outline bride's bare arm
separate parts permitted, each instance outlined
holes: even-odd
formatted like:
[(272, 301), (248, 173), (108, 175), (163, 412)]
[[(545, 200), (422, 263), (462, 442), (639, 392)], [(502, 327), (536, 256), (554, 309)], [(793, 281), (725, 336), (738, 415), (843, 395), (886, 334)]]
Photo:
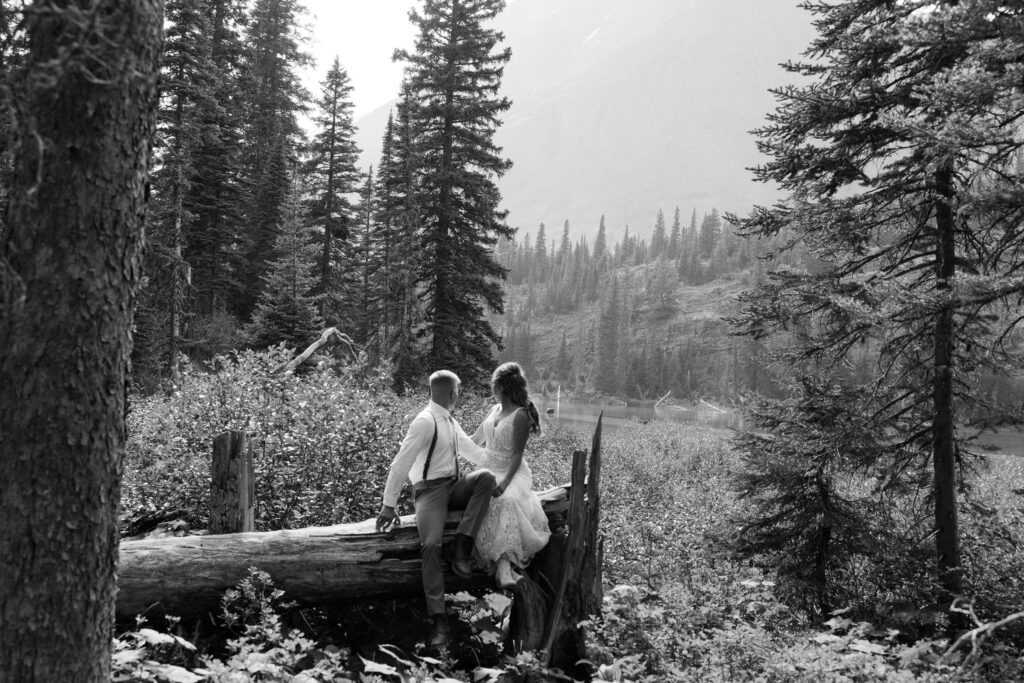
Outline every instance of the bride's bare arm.
[(486, 443), (486, 439), (484, 433), (484, 424), (493, 412), (495, 409), (493, 406), (491, 410), (488, 414), (481, 422), (478, 428), (470, 438), (476, 445), (483, 447)]
[(485, 444), (485, 440), (483, 428), (483, 423), (482, 423), (470, 438), (476, 445), (483, 447)]

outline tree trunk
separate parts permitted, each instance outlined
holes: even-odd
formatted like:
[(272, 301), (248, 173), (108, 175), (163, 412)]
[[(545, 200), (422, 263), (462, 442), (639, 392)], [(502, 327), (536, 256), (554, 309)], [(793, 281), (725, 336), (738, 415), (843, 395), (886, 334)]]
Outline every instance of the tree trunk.
[(212, 476), (211, 481), (209, 534), (254, 532), (255, 477), (252, 447), (244, 432), (228, 431), (217, 436), (213, 442)]
[[(152, 610), (191, 618), (217, 612), (222, 594), (246, 576), (249, 568), (255, 566), (269, 573), (286, 598), (304, 605), (323, 604), (349, 599), (422, 595), (420, 544), (413, 515), (404, 517), (401, 526), (391, 534), (375, 534), (373, 520), (352, 524), (281, 531), (150, 539), (126, 542), (121, 545), (117, 621), (130, 621), (137, 614)], [(468, 584), (446, 571), (446, 586), (456, 591)], [(468, 585), (491, 584), (491, 578), (482, 574)], [(455, 534), (454, 523), (446, 532), (446, 541)]]
[[(289, 599), (305, 605), (378, 597), (422, 596), (420, 542), (413, 515), (407, 515), (392, 533), (375, 533), (373, 520), (350, 524), (281, 531), (160, 538), (127, 541), (121, 544), (117, 620), (127, 623), (148, 609), (191, 618), (218, 611), (221, 595), (245, 577), (252, 565), (268, 572)], [(448, 592), (493, 585), (493, 578), (481, 572), (465, 580), (446, 570), (445, 582)], [(549, 514), (561, 513), (567, 505), (564, 486), (538, 494)], [(445, 533), (446, 542), (454, 536), (461, 513), (454, 512), (449, 515)]]
[[(956, 455), (953, 374), (955, 333), (953, 309), (946, 301), (944, 306), (936, 315), (934, 328), (933, 431), (933, 460), (936, 538), (939, 581), (951, 598), (961, 591), (961, 578), (956, 487)], [(953, 189), (951, 168), (946, 164), (935, 173), (937, 190), (940, 196), (936, 203), (936, 287), (941, 295), (950, 295), (950, 283), (955, 273), (955, 227), (952, 206)]]
[(588, 465), (588, 451), (576, 450), (573, 455), (572, 476), (567, 519), (568, 532), (559, 559), (560, 569), (554, 591), (543, 642), (548, 664), (555, 666), (577, 679), (589, 677), (589, 670), (579, 662), (586, 657), (585, 634), (579, 624), (589, 617), (600, 613), (603, 592), (601, 570), (603, 543), (599, 530), (600, 447), (603, 415), (600, 415), (594, 435)]
[(5, 228), (0, 241), (0, 448), (0, 681), (108, 681), (115, 594), (119, 506), (132, 319), (138, 280), (147, 165), (153, 131), (162, 25), (162, 0), (62, 0), (36, 3), (27, 12), (26, 28), (31, 46), (25, 92), (17, 99), (15, 168)]

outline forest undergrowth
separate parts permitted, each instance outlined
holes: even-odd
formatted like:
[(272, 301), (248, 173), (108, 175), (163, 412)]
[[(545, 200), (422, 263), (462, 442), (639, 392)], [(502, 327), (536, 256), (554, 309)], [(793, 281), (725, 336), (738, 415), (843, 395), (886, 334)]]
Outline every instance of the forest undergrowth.
[[(973, 476), (960, 516), (969, 590), (957, 606), (977, 628), (963, 637), (949, 632), (948, 605), (935, 605), (920, 549), (887, 544), (842, 554), (832, 570), (845, 584), (849, 603), (827, 614), (816, 609), (811, 590), (779, 573), (780, 557), (740, 555), (735, 541), (748, 509), (735, 491), (734, 476), (742, 464), (725, 431), (668, 422), (639, 423), (603, 433), (601, 527), (604, 537), (604, 603), (602, 613), (585, 624), (590, 666), (597, 681), (972, 681), (1024, 679), (1024, 606), (1022, 598), (1024, 459), (993, 454), (986, 470)], [(171, 392), (133, 399), (123, 495), (124, 521), (162, 509), (183, 509), (193, 530), (206, 527), (210, 440), (224, 428), (244, 429), (256, 440), (257, 528), (266, 530), (359, 521), (374, 516), (390, 461), (410, 417), (425, 400), (425, 390), (414, 389), (399, 397), (390, 389), (387, 373), (325, 364), (298, 376), (273, 372), (287, 354), (280, 350), (224, 360), (216, 372), (191, 370)], [(386, 617), (370, 642), (345, 639), (344, 611), (296, 609), (273, 583), (273, 577), (256, 569), (224, 598), (220, 624), (201, 633), (172, 620), (159, 629), (143, 621), (114, 640), (114, 680), (197, 681), (534, 681), (571, 680), (544, 667), (539, 653), (501, 654), (500, 643), (510, 601), (500, 594), (450, 596), (457, 642), (448, 653), (430, 656), (421, 648), (426, 625), (412, 633), (386, 631), (404, 605), (373, 606)], [(589, 436), (548, 421), (527, 449), (537, 490), (568, 481), (572, 450), (589, 446)], [(487, 399), (469, 395), (455, 413), (470, 432), (486, 412)]]

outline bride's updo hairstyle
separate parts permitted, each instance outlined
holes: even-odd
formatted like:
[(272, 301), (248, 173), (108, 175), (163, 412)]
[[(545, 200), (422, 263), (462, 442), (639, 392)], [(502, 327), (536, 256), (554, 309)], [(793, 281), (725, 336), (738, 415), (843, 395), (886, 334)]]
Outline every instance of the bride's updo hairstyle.
[(540, 429), (539, 414), (533, 403), (529, 400), (527, 388), (527, 381), (519, 364), (514, 362), (506, 362), (498, 367), (494, 372), (491, 379), (492, 389), (500, 389), (502, 394), (508, 398), (513, 404), (526, 408), (531, 420), (531, 433), (539, 433)]

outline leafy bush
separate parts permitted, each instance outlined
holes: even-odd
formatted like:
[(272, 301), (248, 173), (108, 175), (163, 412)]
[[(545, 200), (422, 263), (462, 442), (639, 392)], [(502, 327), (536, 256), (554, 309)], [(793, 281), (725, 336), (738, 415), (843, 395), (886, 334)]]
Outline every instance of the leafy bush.
[(218, 358), (216, 372), (208, 373), (189, 368), (171, 394), (137, 398), (132, 404), (128, 422), (129, 434), (123, 490), (124, 508), (133, 515), (168, 508), (188, 508), (193, 526), (207, 525), (212, 439), (227, 429), (247, 432), (253, 447), (256, 475), (256, 527), (262, 530), (332, 524), (366, 519), (376, 513), (389, 466), (411, 416), (423, 403), (423, 397), (398, 397), (391, 389), (387, 370), (373, 371), (358, 363), (336, 369), (323, 364), (304, 374), (284, 374), (276, 369), (291, 357), (286, 350), (279, 348), (264, 352), (242, 352), (232, 358)]
[[(747, 511), (732, 484), (742, 462), (722, 433), (701, 426), (656, 422), (604, 431), (601, 526), (604, 537), (604, 579), (608, 589), (602, 613), (585, 625), (596, 680), (645, 681), (878, 681), (1013, 680), (1021, 674), (1022, 619), (991, 632), (977, 653), (953, 652), (925, 611), (931, 546), (895, 529), (915, 529), (914, 507), (892, 513), (889, 539), (880, 538), (871, 562), (855, 557), (835, 570), (847, 601), (841, 614), (821, 616), (805, 611), (800, 585), (779, 575), (780, 556), (736, 553), (737, 521)], [(344, 522), (373, 516), (390, 462), (412, 414), (423, 405), (424, 396), (395, 396), (386, 377), (358, 364), (339, 370), (321, 366), (299, 377), (272, 372), (288, 355), (279, 350), (221, 361), (215, 374), (189, 371), (172, 394), (134, 402), (124, 496), (129, 509), (191, 507), (198, 523), (205, 522), (211, 438), (223, 428), (248, 430), (256, 446), (260, 528)], [(158, 680), (175, 666), (202, 680), (270, 679), (252, 668), (265, 665), (294, 680), (331, 680), (391, 681), (405, 679), (519, 681), (566, 680), (560, 672), (547, 670), (537, 652), (500, 659), (496, 642), (503, 611), (483, 598), (459, 607), (466, 644), (456, 656), (433, 658), (384, 646), (342, 663), (345, 651), (317, 646), (308, 635), (285, 629), (276, 615), (281, 598), (264, 577), (255, 577), (229, 601), (236, 616), (233, 651), (213, 662), (179, 642), (141, 630), (119, 637), (115, 653), (124, 680)], [(1019, 603), (1024, 524), (1019, 495), (1024, 479), (1021, 459), (1007, 459), (971, 478), (972, 495), (961, 516), (968, 586), (979, 618), (995, 624)], [(589, 447), (591, 437), (551, 423), (528, 443), (527, 455), (539, 490), (567, 481), (573, 449)], [(468, 396), (455, 412), (470, 433), (487, 412), (489, 402)], [(307, 678), (315, 660), (327, 662)]]

